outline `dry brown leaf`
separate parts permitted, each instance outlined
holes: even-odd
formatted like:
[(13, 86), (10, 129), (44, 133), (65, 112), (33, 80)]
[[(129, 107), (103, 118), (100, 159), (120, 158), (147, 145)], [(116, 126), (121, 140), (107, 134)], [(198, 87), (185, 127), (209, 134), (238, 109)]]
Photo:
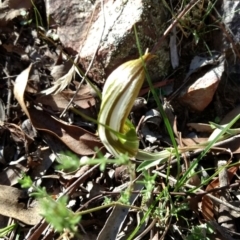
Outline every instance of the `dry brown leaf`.
[(32, 5), (32, 4), (31, 0), (7, 0), (9, 8), (14, 9), (27, 9), (31, 7)]
[[(182, 138), (181, 140), (183, 144), (187, 147), (195, 146), (197, 144), (206, 143), (208, 140), (208, 138)], [(177, 141), (179, 142), (178, 139)]]
[(25, 11), (32, 6), (31, 0), (7, 0), (1, 3), (0, 4), (0, 12), (1, 10), (0, 17), (0, 25), (4, 25), (9, 21), (21, 15), (23, 11)]
[[(153, 83), (154, 87), (155, 88), (159, 88), (172, 84), (174, 79), (165, 79), (167, 80), (163, 80), (160, 82)], [(139, 93), (138, 96), (142, 96), (148, 93), (150, 90), (149, 86), (142, 88)]]
[(236, 135), (238, 136), (234, 136), (229, 139), (222, 144), (221, 145), (222, 148), (229, 149), (232, 153), (233, 154), (239, 154), (240, 152), (240, 135)]
[(22, 109), (28, 117), (29, 119), (30, 117), (27, 108), (24, 101), (24, 95), (25, 89), (27, 85), (28, 80), (30, 71), (32, 66), (32, 64), (30, 64), (28, 68), (21, 72), (16, 79), (14, 86), (14, 95), (20, 105)]
[(59, 121), (52, 117), (47, 113), (42, 111), (31, 108), (32, 109), (27, 109), (24, 100), (24, 92), (28, 81), (29, 73), (31, 69), (31, 65), (21, 73), (17, 78), (14, 87), (14, 95), (17, 100), (25, 113), (31, 121), (34, 127), (39, 130), (52, 134), (60, 140), (66, 145), (74, 152), (80, 155), (91, 155), (95, 154), (94, 147), (102, 148), (102, 143), (98, 140), (97, 136), (79, 127), (75, 126), (71, 126)]
[(52, 150), (48, 147), (44, 147), (46, 148), (40, 148), (39, 158), (41, 159), (31, 170), (31, 175), (32, 179), (39, 179), (43, 176), (44, 176), (46, 172), (50, 167), (54, 161), (56, 157), (55, 154), (52, 154)]
[[(210, 220), (214, 220), (214, 204), (210, 198), (206, 195), (202, 197), (202, 213), (205, 219), (209, 221)], [(238, 169), (238, 166), (235, 166), (228, 169), (228, 179), (230, 183), (231, 181)], [(219, 187), (219, 179), (217, 178), (211, 182), (206, 188), (206, 191), (209, 191), (217, 187)], [(217, 194), (215, 193), (211, 193), (216, 196)]]
[[(91, 88), (88, 86), (90, 85), (83, 85), (74, 99), (74, 103), (81, 108), (86, 109), (90, 107), (91, 106), (95, 106), (96, 102), (96, 101), (93, 95), (92, 96)], [(62, 92), (63, 97), (69, 101), (74, 96), (75, 92), (74, 90), (74, 92), (70, 90), (66, 90)]]
[[(5, 165), (5, 164), (9, 164), (13, 159), (15, 155), (15, 158), (19, 156), (20, 155), (18, 155), (23, 147), (23, 146), (28, 147), (31, 142), (34, 140), (30, 138), (30, 137), (26, 135), (20, 127), (14, 124), (4, 122), (0, 127), (0, 135), (2, 139), (1, 142), (1, 147), (0, 162)], [(15, 152), (17, 146), (18, 146), (19, 152)]]
[[(70, 100), (73, 96), (75, 92), (69, 90), (65, 90), (60, 93), (53, 95), (46, 95), (38, 97), (36, 100), (37, 103), (41, 103), (46, 106), (50, 107), (53, 111), (60, 112), (64, 110), (67, 106)], [(84, 85), (83, 91), (81, 88), (77, 95), (74, 99), (74, 103), (82, 109), (84, 110), (88, 109), (92, 106), (95, 106), (96, 102), (95, 98), (90, 94), (89, 88), (88, 87), (88, 92), (86, 92), (87, 85)], [(83, 113), (87, 114), (86, 112)]]
[(227, 113), (225, 117), (221, 120), (220, 124), (222, 125), (227, 124), (233, 120), (231, 119), (234, 119), (240, 112), (240, 105), (237, 106), (231, 111)]
[(101, 148), (103, 146), (99, 139), (93, 133), (89, 132), (82, 128), (75, 126), (69, 125), (59, 121), (51, 116), (47, 113), (36, 109), (31, 108), (29, 111), (31, 118), (32, 123), (35, 128), (42, 131), (52, 134), (60, 140), (74, 152), (81, 155), (91, 155), (95, 154), (95, 147)]
[(0, 172), (0, 184), (3, 185), (7, 185), (12, 186), (18, 183), (19, 178), (23, 175), (22, 174), (27, 172), (28, 170), (28, 168), (27, 168), (19, 163), (20, 164), (18, 164), (11, 166), (11, 165), (7, 167), (1, 171)]
[(198, 132), (212, 133), (213, 132), (213, 128), (209, 125), (211, 124), (197, 123), (189, 123), (186, 125), (190, 128), (193, 128), (194, 129)]
[(10, 43), (11, 44), (2, 44), (3, 48), (8, 52), (13, 53), (15, 53), (21, 56), (22, 55), (26, 54), (25, 49), (21, 46), (17, 45), (17, 46)]
[(2, 123), (3, 122), (6, 120), (5, 105), (3, 101), (2, 100), (1, 98), (0, 101), (0, 126)]
[(57, 61), (61, 61), (61, 63), (60, 64), (56, 63), (58, 65), (54, 65), (51, 70), (51, 75), (54, 79), (55, 80), (56, 80), (62, 77), (66, 74), (68, 73), (71, 68), (73, 64), (72, 61), (68, 60), (69, 61), (62, 62), (61, 56), (62, 56), (61, 52), (60, 55), (58, 59), (57, 60)]
[[(0, 185), (0, 211), (1, 215), (2, 215), (14, 218), (19, 220), (25, 223), (30, 225), (34, 225), (38, 223), (42, 218), (40, 215), (40, 208), (36, 201), (32, 206), (27, 208), (25, 205), (26, 200), (25, 191), (12, 187), (3, 185)], [(22, 203), (21, 201), (22, 198)]]
[(79, 75), (80, 74), (76, 66), (75, 65), (78, 61), (79, 56), (76, 56), (76, 57), (73, 64), (72, 62), (72, 66), (66, 74), (55, 81), (53, 86), (45, 90), (41, 91), (42, 94), (44, 94), (48, 95), (53, 93), (56, 94), (63, 91), (70, 83), (73, 78), (73, 77), (76, 71)]
[[(108, 239), (118, 239), (117, 236), (121, 229), (123, 232), (122, 228), (124, 224), (129, 212), (129, 208), (122, 206), (116, 205), (113, 209), (108, 218), (105, 222), (104, 225), (99, 234), (97, 240)], [(135, 178), (135, 182), (132, 186), (132, 189), (138, 193), (131, 193), (129, 200), (130, 205), (133, 205), (136, 200), (138, 199), (139, 195), (139, 193), (143, 188), (144, 187), (141, 181), (139, 180), (143, 180), (141, 174), (136, 180)], [(120, 190), (117, 186), (115, 189), (118, 188), (118, 192)]]
[(26, 144), (27, 142), (28, 144), (32, 143), (33, 140), (34, 142), (33, 138), (30, 137), (32, 136), (27, 135), (20, 127), (14, 124), (10, 123), (5, 123), (5, 127), (8, 128), (11, 133), (11, 138), (16, 142), (22, 142)]

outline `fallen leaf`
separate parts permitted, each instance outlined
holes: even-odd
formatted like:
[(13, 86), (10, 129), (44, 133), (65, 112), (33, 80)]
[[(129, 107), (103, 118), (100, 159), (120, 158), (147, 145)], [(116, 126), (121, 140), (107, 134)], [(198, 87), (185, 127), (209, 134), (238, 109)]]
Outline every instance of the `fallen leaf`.
[(232, 153), (233, 154), (239, 154), (240, 152), (240, 135), (235, 135), (237, 136), (234, 136), (229, 139), (222, 144), (221, 145), (222, 148), (229, 149)]
[(228, 112), (225, 116), (221, 121), (220, 124), (222, 125), (227, 124), (233, 120), (231, 119), (234, 119), (239, 113), (240, 115), (240, 105), (239, 105), (235, 107), (232, 111)]
[(76, 64), (78, 60), (78, 56), (77, 55), (73, 63), (72, 62), (72, 66), (68, 72), (63, 76), (55, 81), (53, 86), (45, 90), (41, 91), (42, 94), (44, 94), (48, 95), (53, 93), (56, 94), (63, 91), (70, 83), (75, 73), (75, 72), (79, 73), (78, 70), (75, 65)]
[(212, 133), (213, 132), (213, 128), (209, 125), (211, 124), (197, 123), (189, 123), (186, 125), (190, 128), (193, 128), (194, 129), (198, 132)]
[[(205, 143), (208, 141), (208, 138), (182, 138), (181, 140), (184, 145), (185, 146), (187, 147), (196, 146), (196, 144), (200, 144)], [(179, 140), (176, 141), (179, 143)]]
[[(209, 221), (210, 220), (214, 220), (214, 204), (212, 200), (206, 195), (204, 195), (202, 199), (202, 213), (205, 219)], [(238, 169), (238, 166), (234, 166), (228, 169), (228, 179), (230, 183), (231, 181)], [(211, 182), (206, 188), (205, 191), (209, 191), (217, 187), (219, 187), (219, 178), (217, 178)], [(217, 196), (217, 193), (211, 193), (216, 196)]]
[(25, 113), (31, 121), (34, 127), (38, 130), (46, 132), (56, 137), (66, 145), (74, 152), (80, 155), (91, 155), (95, 154), (95, 147), (101, 148), (104, 145), (98, 140), (97, 136), (89, 132), (82, 128), (75, 126), (68, 125), (61, 121), (59, 121), (51, 116), (46, 112), (35, 109), (34, 108), (28, 109), (27, 108), (24, 101), (24, 93), (27, 83), (29, 75), (30, 70), (32, 65), (31, 65), (21, 73), (17, 78), (14, 87), (14, 95), (17, 100)]
[(6, 25), (7, 22), (21, 15), (23, 11), (25, 11), (32, 6), (31, 0), (7, 0), (1, 3), (0, 4), (0, 24), (1, 26)]
[(13, 165), (8, 166), (1, 171), (0, 172), (0, 185), (5, 185), (12, 186), (18, 183), (19, 178), (23, 175), (22, 174), (27, 172), (28, 170), (28, 168), (27, 168), (19, 163), (20, 164)]
[(184, 81), (186, 81), (189, 76), (196, 72), (200, 70), (204, 67), (209, 65), (213, 65), (216, 64), (216, 60), (217, 62), (219, 57), (220, 58), (219, 54), (213, 54), (213, 56), (209, 57), (195, 56), (192, 60), (190, 65), (189, 70)]
[(177, 35), (176, 26), (174, 26), (171, 32), (170, 37), (170, 42), (169, 46), (170, 48), (170, 52), (172, 68), (174, 69), (178, 67), (179, 65), (179, 57), (177, 45)]
[(16, 46), (12, 44), (4, 44), (2, 45), (4, 49), (8, 52), (13, 53), (15, 53), (21, 56), (26, 54), (25, 49), (21, 46), (16, 45), (18, 46)]
[(22, 109), (28, 117), (29, 119), (30, 117), (30, 116), (28, 112), (27, 108), (24, 101), (24, 95), (25, 89), (27, 85), (28, 80), (30, 71), (32, 66), (32, 64), (30, 64), (28, 68), (21, 72), (16, 79), (14, 86), (14, 95), (20, 105)]
[(52, 67), (51, 71), (51, 75), (54, 79), (55, 80), (56, 80), (62, 77), (66, 74), (68, 73), (71, 68), (73, 64), (73, 63), (70, 59), (66, 61), (63, 61), (62, 56), (63, 58), (63, 55), (61, 51), (55, 65)]
[[(153, 109), (150, 109), (150, 110), (146, 112), (145, 116), (142, 122), (141, 129), (142, 134), (143, 136), (146, 140), (147, 141), (153, 144), (158, 139), (162, 137), (157, 130), (159, 127), (162, 120), (162, 118), (160, 114), (157, 110)], [(151, 126), (154, 126), (154, 130), (151, 130)]]
[[(75, 92), (69, 90), (65, 90), (60, 93), (58, 93), (54, 95), (45, 95), (37, 97), (36, 102), (38, 103), (42, 103), (44, 106), (49, 107), (54, 111), (56, 112), (60, 112), (64, 110), (67, 106), (70, 100), (73, 96)], [(80, 89), (80, 90), (74, 99), (74, 103), (83, 110), (83, 113), (88, 115), (88, 116), (92, 116), (93, 115), (89, 115), (90, 111), (87, 111), (90, 107), (95, 106), (96, 102), (95, 98), (90, 94), (90, 91), (86, 84), (83, 88), (84, 89)], [(87, 93), (86, 89), (87, 90), (89, 91)]]
[[(129, 212), (129, 208), (122, 206), (116, 205), (113, 209), (106, 222), (105, 222), (104, 226), (98, 236), (97, 240), (108, 239), (118, 239), (117, 236), (123, 225), (127, 217)], [(141, 175), (137, 180), (140, 182), (135, 181), (135, 182), (132, 187), (133, 191), (140, 192), (143, 188), (143, 184), (138, 180), (142, 179)], [(131, 194), (129, 198), (129, 205), (133, 205), (139, 196), (139, 193), (131, 193)]]
[(1, 98), (0, 100), (0, 123), (5, 121), (6, 119), (5, 109), (5, 105), (2, 100)]
[[(171, 84), (172, 82), (173, 84), (173, 79), (168, 79), (155, 83), (153, 83), (155, 89), (156, 88), (160, 88)], [(143, 87), (140, 91), (138, 95), (138, 96), (142, 96), (148, 93), (150, 90), (149, 86), (145, 87)]]
[(99, 139), (93, 133), (89, 132), (82, 128), (75, 126), (67, 124), (54, 118), (47, 113), (33, 108), (32, 107), (29, 111), (31, 118), (32, 123), (34, 127), (38, 130), (43, 131), (55, 136), (60, 140), (74, 152), (81, 155), (91, 155), (95, 154), (95, 147), (101, 148), (103, 146)]
[(21, 204), (21, 199), (23, 199), (27, 200), (24, 190), (20, 190), (16, 188), (8, 186), (2, 185), (0, 185), (0, 209), (1, 215), (2, 215), (14, 218), (23, 222), (26, 224), (33, 225), (37, 224), (42, 218), (40, 215), (40, 208), (36, 201), (35, 204), (34, 202), (33, 206), (27, 208), (23, 202)]

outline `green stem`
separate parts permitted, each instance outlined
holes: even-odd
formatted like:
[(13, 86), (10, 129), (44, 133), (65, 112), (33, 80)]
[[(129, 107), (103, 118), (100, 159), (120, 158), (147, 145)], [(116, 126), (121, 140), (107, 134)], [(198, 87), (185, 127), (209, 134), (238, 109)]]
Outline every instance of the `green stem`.
[(94, 212), (107, 208), (118, 206), (129, 208), (130, 208), (134, 209), (138, 211), (142, 211), (144, 210), (140, 208), (135, 206), (125, 204), (118, 202), (112, 202), (110, 203), (105, 205), (99, 206), (94, 208), (79, 212), (75, 213), (77, 215), (84, 215)]
[[(148, 81), (149, 86), (155, 101), (156, 101), (158, 108), (164, 121), (164, 123), (166, 127), (171, 140), (174, 148), (176, 152), (176, 156), (178, 161), (177, 164), (178, 173), (177, 176), (177, 180), (180, 176), (181, 171), (180, 160), (180, 155), (178, 151), (178, 147), (176, 141), (174, 137), (174, 134), (171, 126), (167, 116), (164, 110), (155, 90), (150, 77), (146, 68), (146, 65), (144, 61), (142, 59), (142, 62), (144, 69), (146, 73), (147, 83)], [(134, 28), (137, 45), (139, 52), (139, 53), (142, 58), (142, 52), (139, 40), (137, 33), (136, 27), (134, 24)], [(174, 190), (177, 191), (177, 189)]]

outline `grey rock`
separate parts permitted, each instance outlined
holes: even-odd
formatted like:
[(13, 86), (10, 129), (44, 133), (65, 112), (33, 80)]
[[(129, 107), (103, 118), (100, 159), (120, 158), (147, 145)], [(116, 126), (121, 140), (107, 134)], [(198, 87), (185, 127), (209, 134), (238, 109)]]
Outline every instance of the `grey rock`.
[[(61, 1), (47, 0), (46, 5), (48, 14), (58, 25), (58, 34), (61, 41), (71, 54), (79, 53), (80, 57), (80, 62), (85, 72), (88, 67), (94, 54), (96, 53), (91, 70), (89, 72), (89, 76), (100, 84), (104, 82), (108, 75), (121, 64), (129, 60), (139, 57), (134, 33), (133, 26), (136, 25), (143, 53), (147, 48), (151, 49), (157, 42), (162, 35), (167, 26), (166, 25), (169, 16), (161, 1), (153, 0), (103, 0), (103, 9), (100, 1), (95, 2), (72, 0), (64, 1), (63, 5)], [(166, 39), (162, 44), (160, 48), (156, 53), (157, 58), (153, 59), (149, 66), (151, 77), (159, 77), (167, 75), (170, 64), (168, 45)]]

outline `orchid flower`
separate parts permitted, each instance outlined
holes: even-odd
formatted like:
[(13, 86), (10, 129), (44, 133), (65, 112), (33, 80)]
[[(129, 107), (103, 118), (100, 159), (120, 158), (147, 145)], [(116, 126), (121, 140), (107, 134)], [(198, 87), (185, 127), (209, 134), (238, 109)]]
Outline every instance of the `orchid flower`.
[(110, 74), (105, 83), (102, 94), (102, 102), (98, 119), (99, 124), (98, 127), (98, 133), (101, 140), (104, 145), (109, 152), (116, 157), (121, 153), (125, 154), (126, 152), (131, 157), (135, 157), (138, 151), (139, 145), (139, 141), (136, 133), (135, 128), (128, 118), (128, 116), (131, 110), (135, 100), (138, 95), (144, 81), (145, 77), (144, 67), (142, 61), (146, 62), (150, 60), (154, 55), (147, 53), (140, 58), (126, 62), (121, 65)]

